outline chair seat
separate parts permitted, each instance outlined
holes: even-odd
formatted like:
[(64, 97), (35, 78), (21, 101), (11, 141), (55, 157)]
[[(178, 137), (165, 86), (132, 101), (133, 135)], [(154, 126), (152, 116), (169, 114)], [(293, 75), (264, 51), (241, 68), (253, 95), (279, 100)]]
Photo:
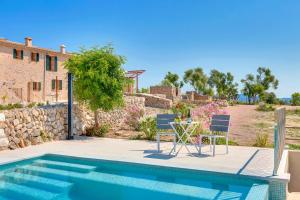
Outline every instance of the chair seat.
[(156, 133), (162, 136), (173, 136), (177, 134), (173, 133), (167, 133), (163, 132), (165, 133)]
[(224, 138), (227, 136), (223, 135), (200, 135), (198, 136), (205, 137), (218, 138), (223, 138), (224, 136)]

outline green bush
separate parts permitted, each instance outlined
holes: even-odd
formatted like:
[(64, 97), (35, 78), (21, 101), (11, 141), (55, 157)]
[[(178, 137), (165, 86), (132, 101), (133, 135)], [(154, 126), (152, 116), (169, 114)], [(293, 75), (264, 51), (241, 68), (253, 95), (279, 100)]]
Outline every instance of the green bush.
[(107, 124), (102, 124), (98, 127), (94, 127), (86, 129), (86, 134), (87, 136), (98, 137), (103, 137), (109, 132), (110, 126)]
[(296, 106), (300, 105), (300, 93), (293, 93), (291, 97), (291, 104), (295, 106)]
[(28, 108), (32, 108), (36, 106), (36, 103), (34, 102), (31, 103), (27, 105)]
[(145, 118), (145, 119), (141, 121), (140, 126), (141, 130), (145, 133), (146, 139), (150, 140), (154, 140), (155, 139), (156, 131), (157, 133), (156, 122), (156, 118), (150, 117), (149, 117)]
[(258, 107), (256, 109), (257, 111), (261, 111), (266, 112), (274, 111), (275, 109), (272, 105), (263, 103), (262, 101), (261, 103), (259, 103)]
[(10, 104), (4, 105), (0, 105), (0, 110), (9, 110), (18, 108), (22, 108), (23, 107), (22, 104), (18, 103), (14, 104)]
[(269, 146), (268, 143), (268, 137), (269, 137), (267, 133), (261, 134), (262, 133), (258, 133), (256, 136), (256, 141), (254, 145), (252, 146), (259, 147), (265, 147)]
[(300, 145), (298, 144), (288, 144), (288, 148), (291, 150), (300, 150)]
[(180, 102), (178, 103), (174, 106), (171, 109), (174, 114), (176, 114), (183, 119), (187, 117), (188, 117), (189, 113), (190, 115), (190, 111), (191, 107), (188, 104)]

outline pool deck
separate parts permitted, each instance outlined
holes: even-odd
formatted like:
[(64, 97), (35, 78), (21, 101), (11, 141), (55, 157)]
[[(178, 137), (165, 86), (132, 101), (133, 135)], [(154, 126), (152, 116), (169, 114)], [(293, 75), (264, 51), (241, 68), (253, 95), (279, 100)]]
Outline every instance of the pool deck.
[(217, 145), (216, 152), (216, 156), (212, 157), (208, 147), (203, 147), (203, 154), (199, 156), (196, 150), (192, 145), (190, 149), (193, 154), (188, 154), (185, 148), (182, 148), (182, 151), (176, 157), (167, 155), (171, 148), (171, 143), (162, 143), (162, 153), (158, 154), (156, 150), (156, 143), (147, 141), (137, 140), (131, 140), (104, 138), (92, 138), (80, 137), (70, 141), (56, 141), (28, 147), (21, 149), (0, 151), (0, 164), (6, 163), (42, 155), (47, 153), (74, 156), (90, 158), (113, 160), (157, 165), (210, 171), (243, 175), (256, 176), (264, 179), (268, 179), (272, 178), (273, 162), (273, 149), (235, 146), (229, 146), (229, 154), (225, 154), (225, 146)]

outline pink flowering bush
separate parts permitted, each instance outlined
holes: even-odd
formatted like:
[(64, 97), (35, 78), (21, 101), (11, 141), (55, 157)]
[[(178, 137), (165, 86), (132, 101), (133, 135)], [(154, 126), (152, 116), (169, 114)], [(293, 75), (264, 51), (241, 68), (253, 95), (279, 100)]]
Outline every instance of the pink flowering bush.
[(144, 110), (138, 106), (136, 105), (130, 105), (132, 106), (127, 106), (125, 109), (125, 111), (127, 115), (125, 122), (127, 124), (135, 130), (139, 130), (139, 123), (140, 119), (144, 116)]
[(198, 121), (200, 122), (200, 126), (203, 132), (209, 129), (211, 117), (214, 115), (223, 114), (227, 114), (227, 111), (223, 109), (222, 108), (219, 104), (213, 102), (205, 105), (199, 106), (195, 108), (191, 111), (191, 115), (193, 119), (193, 120)]

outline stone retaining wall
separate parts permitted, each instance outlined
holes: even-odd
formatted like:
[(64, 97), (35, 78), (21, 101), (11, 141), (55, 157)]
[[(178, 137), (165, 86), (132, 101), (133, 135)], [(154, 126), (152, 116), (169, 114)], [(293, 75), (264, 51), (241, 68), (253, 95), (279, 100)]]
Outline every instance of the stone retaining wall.
[[(0, 149), (14, 149), (41, 143), (48, 141), (66, 139), (67, 133), (67, 104), (61, 104), (59, 105), (52, 105), (39, 107), (18, 109), (2, 111), (0, 114)], [(127, 108), (134, 105), (140, 109), (145, 109), (145, 99), (141, 97), (135, 97), (131, 96), (125, 98), (125, 108), (113, 110), (114, 111), (108, 112), (98, 111), (98, 116), (99, 124), (109, 124), (111, 128), (117, 130), (125, 127), (124, 120), (128, 117), (127, 112)], [(94, 112), (87, 109), (82, 106), (74, 105), (73, 114), (74, 112), (74, 128), (73, 130), (74, 134), (79, 135), (84, 134), (87, 127), (92, 127), (95, 123)]]
[(173, 103), (172, 100), (164, 98), (158, 96), (150, 95), (152, 94), (137, 93), (136, 96), (143, 97), (145, 98), (145, 106), (147, 106), (155, 108), (169, 109), (171, 108)]

